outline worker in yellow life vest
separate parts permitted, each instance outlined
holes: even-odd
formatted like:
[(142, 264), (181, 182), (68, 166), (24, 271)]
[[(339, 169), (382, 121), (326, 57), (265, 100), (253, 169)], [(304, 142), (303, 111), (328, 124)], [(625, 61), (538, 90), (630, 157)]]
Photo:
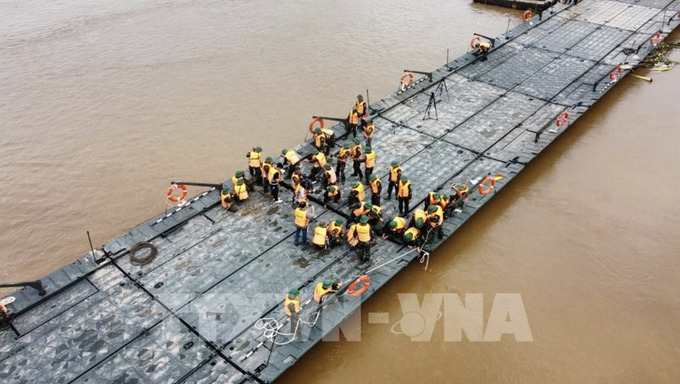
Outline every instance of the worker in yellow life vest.
[(373, 152), (371, 147), (366, 147), (365, 150), (364, 160), (365, 168), (366, 182), (368, 185), (370, 176), (373, 172), (375, 166), (376, 156), (375, 152)]
[(348, 129), (348, 135), (351, 131), (353, 137), (356, 137), (357, 129), (360, 122), (360, 118), (357, 109), (356, 105), (355, 107), (354, 106), (350, 111), (348, 117), (348, 122), (349, 126)]
[(400, 240), (407, 227), (407, 221), (404, 217), (396, 216), (389, 221), (385, 224), (382, 233), (382, 238), (384, 239), (390, 237), (395, 240)]
[(243, 171), (237, 171), (234, 177), (232, 177), (232, 182), (234, 189), (238, 183), (238, 180), (241, 179), (245, 182), (244, 173)]
[(351, 211), (350, 222), (358, 222), (362, 216), (367, 215), (374, 206), (369, 202), (359, 202), (347, 208)]
[(330, 185), (334, 184), (337, 182), (337, 178), (335, 170), (334, 171), (331, 165), (332, 164), (326, 163), (324, 167), (323, 183), (322, 181), (322, 183), (324, 188), (326, 188)]
[(360, 118), (364, 118), (367, 116), (368, 112), (368, 107), (366, 102), (363, 98), (363, 95), (359, 94), (357, 96), (357, 101), (356, 99), (355, 105), (358, 114)]
[(356, 232), (356, 225), (358, 224), (351, 224), (348, 229), (346, 235), (348, 245), (352, 248), (354, 247), (358, 244), (358, 240)]
[(397, 161), (392, 161), (389, 172), (389, 180), (387, 192), (387, 197), (389, 201), (391, 198), (393, 188), (396, 194), (398, 191), (398, 183), (403, 171), (402, 168)]
[(372, 228), (377, 228), (378, 224), (383, 221), (382, 209), (381, 207), (376, 205), (372, 205), (367, 215), (368, 215), (369, 219), (369, 224), (370, 224)]
[(415, 227), (409, 227), (404, 233), (403, 237), (404, 245), (408, 246), (411, 250), (415, 246), (419, 251), (423, 244), (423, 238), (421, 230)]
[(327, 204), (331, 201), (336, 202), (334, 203), (339, 204), (341, 200), (341, 193), (339, 188), (335, 184), (331, 184), (326, 188), (326, 192), (324, 193), (324, 197), (323, 204), (324, 202), (324, 207), (327, 207)]
[(460, 183), (452, 184), (452, 190), (455, 192), (449, 205), (449, 211), (453, 212), (457, 208), (462, 208), (467, 200), (469, 199), (469, 188), (467, 184)]
[(343, 240), (343, 235), (344, 223), (342, 219), (338, 218), (329, 225), (328, 230), (329, 241), (330, 245), (337, 245), (342, 244)]
[(368, 216), (365, 215), (360, 218), (360, 223), (356, 225), (356, 234), (358, 241), (357, 247), (359, 250), (359, 257), (361, 262), (365, 262), (370, 260), (371, 252), (371, 242), (374, 236), (374, 231), (368, 223), (369, 219)]
[(380, 179), (375, 174), (371, 174), (369, 178), (369, 185), (371, 192), (371, 200), (372, 204), (376, 205), (380, 205), (381, 199), (382, 183)]
[(313, 183), (317, 183), (317, 176), (322, 170), (322, 169), (326, 164), (326, 159), (324, 154), (319, 152), (315, 147), (312, 151), (312, 155), (310, 160), (313, 166), (310, 172), (309, 178)]
[(258, 146), (257, 147), (253, 147), (251, 151), (246, 154), (246, 156), (249, 160), (249, 170), (251, 175), (256, 183), (261, 174), (261, 169), (262, 163), (261, 165), (262, 154), (261, 156), (262, 148)]
[(298, 185), (300, 184), (301, 178), (301, 170), (298, 168), (296, 168), (290, 177), (290, 183), (291, 187), (295, 190)]
[(237, 184), (234, 189), (234, 196), (236, 200), (242, 202), (248, 199), (249, 197), (247, 187), (244, 180), (242, 179), (238, 179)]
[(440, 205), (441, 203), (441, 194), (436, 192), (431, 191), (430, 193), (429, 191), (424, 201), (424, 205), (423, 209), (426, 210), (431, 205)]
[(318, 128), (315, 128), (313, 132), (314, 142), (315, 147), (321, 152), (327, 153), (327, 148), (326, 135), (322, 132), (321, 128), (317, 127)]
[(324, 221), (320, 221), (314, 230), (314, 235), (312, 239), (313, 244), (322, 248), (327, 249), (329, 245), (328, 224)]
[(303, 182), (301, 180), (301, 182), (297, 184), (294, 190), (294, 208), (297, 208), (301, 202), (307, 203), (308, 189), (303, 186)]
[(436, 230), (437, 234), (440, 239), (443, 238), (443, 233), (442, 226), (444, 218), (442, 208), (438, 205), (430, 205), (428, 208), (428, 219), (429, 225), (432, 230)]
[(314, 290), (314, 301), (320, 304), (324, 302), (333, 292), (338, 290), (343, 284), (335, 282), (329, 279), (327, 279), (322, 282), (317, 283)]
[(273, 166), (273, 161), (272, 157), (267, 157), (261, 168), (261, 177), (263, 189), (264, 192), (267, 193), (269, 189), (270, 183), (269, 178), (268, 178), (270, 170)]
[(348, 142), (344, 142), (341, 147), (337, 154), (336, 172), (337, 176), (340, 180), (340, 182), (344, 185), (346, 178), (345, 174), (346, 162), (350, 158), (351, 154), (350, 143)]
[(283, 164), (279, 163), (275, 165), (270, 166), (269, 170), (268, 179), (273, 201), (276, 203), (280, 203), (283, 201), (279, 197), (279, 183), (283, 180), (282, 171)]
[(401, 175), (398, 186), (398, 194), (399, 208), (400, 216), (405, 216), (409, 211), (409, 204), (412, 198), (412, 192), (411, 183), (405, 175)]
[(286, 178), (290, 178), (293, 173), (295, 169), (299, 168), (299, 164), (301, 159), (299, 154), (292, 150), (284, 149), (282, 150), (283, 164), (285, 170), (287, 168)]
[(375, 126), (374, 122), (371, 120), (365, 124), (363, 135), (365, 140), (366, 146), (371, 146), (373, 136), (375, 132)]
[(348, 204), (353, 205), (357, 203), (365, 201), (365, 190), (363, 184), (360, 182), (352, 182), (351, 186), (351, 190), (348, 199)]
[(220, 192), (220, 200), (223, 208), (227, 210), (234, 211), (235, 211), (235, 207), (233, 205), (233, 199), (234, 197), (232, 192), (230, 188), (226, 186), (223, 186), (222, 190)]
[(307, 229), (309, 222), (314, 216), (314, 207), (312, 206), (308, 209), (306, 202), (300, 202), (294, 212), (294, 221), (296, 229), (295, 234), (295, 246), (298, 246), (300, 243), (300, 235), (302, 235), (302, 243), (303, 245), (307, 244)]
[(441, 207), (443, 212), (444, 218), (446, 218), (450, 216), (450, 208), (451, 208), (453, 204), (452, 205), (453, 200), (451, 195), (443, 195), (442, 193), (440, 200), (439, 206)]
[(479, 41), (475, 43), (476, 53), (477, 56), (482, 56), (482, 60), (480, 61), (486, 61), (488, 56), (488, 53), (491, 47), (491, 45), (487, 42), (481, 41)]
[(428, 228), (428, 218), (427, 214), (424, 210), (416, 209), (413, 213), (411, 219), (409, 223), (409, 227), (415, 227), (425, 232)]
[(361, 143), (359, 139), (355, 137), (354, 144), (351, 149), (351, 155), (353, 162), (353, 172), (352, 176), (360, 177), (359, 179), (363, 178), (363, 174), (361, 170), (361, 162), (364, 161), (363, 153)]
[(290, 332), (296, 337), (298, 333), (299, 316), (300, 308), (299, 290), (294, 288), (290, 290), (286, 297), (284, 301), (284, 311), (290, 319)]

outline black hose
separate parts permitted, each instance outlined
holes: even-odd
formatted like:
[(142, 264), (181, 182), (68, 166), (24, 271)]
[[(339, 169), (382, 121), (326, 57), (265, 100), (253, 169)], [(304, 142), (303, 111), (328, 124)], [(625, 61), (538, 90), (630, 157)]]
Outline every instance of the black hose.
[[(156, 246), (149, 242), (143, 241), (145, 242), (139, 242), (133, 245), (130, 250), (130, 259), (132, 264), (142, 266), (151, 263), (156, 257), (158, 253)], [(147, 248), (151, 250), (148, 255), (140, 257), (136, 257), (136, 253)]]

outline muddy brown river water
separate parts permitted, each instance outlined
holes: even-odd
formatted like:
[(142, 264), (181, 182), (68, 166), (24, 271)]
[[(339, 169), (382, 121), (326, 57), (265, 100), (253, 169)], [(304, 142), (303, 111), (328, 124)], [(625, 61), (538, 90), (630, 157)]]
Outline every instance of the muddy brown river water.
[[(162, 211), (167, 184), (173, 177), (218, 183), (246, 164), (245, 151), (257, 144), (270, 156), (303, 140), (311, 114), (345, 116), (357, 93), (369, 91), (372, 102), (395, 91), (403, 68), (430, 70), (445, 64), (447, 47), (453, 57), (463, 54), (474, 31), (495, 37), (520, 21), (520, 13), (461, 0), (391, 1), (171, 1), (93, 1), (0, 0), (0, 282), (39, 278), (87, 253), (87, 229), (98, 246)], [(433, 255), (427, 271), (414, 262), (362, 307), (361, 342), (323, 342), (280, 378), (279, 383), (457, 382), (477, 383), (680, 383), (680, 197), (680, 119), (677, 114), (680, 70), (653, 75), (653, 84), (626, 77)], [(483, 294), (486, 320), (496, 293), (520, 294), (534, 341), (518, 342), (509, 334), (499, 342), (445, 341), (443, 320), (437, 322), (429, 342), (416, 342), (390, 331), (403, 315), (398, 294)], [(382, 313), (388, 324), (369, 324), (368, 313)]]

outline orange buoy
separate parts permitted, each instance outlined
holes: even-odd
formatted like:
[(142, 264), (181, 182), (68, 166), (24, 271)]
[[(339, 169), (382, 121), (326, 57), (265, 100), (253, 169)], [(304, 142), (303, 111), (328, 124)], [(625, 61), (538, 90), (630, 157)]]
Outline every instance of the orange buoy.
[(611, 72), (609, 76), (612, 81), (617, 81), (620, 76), (622, 72), (622, 67), (619, 65)]
[(569, 117), (569, 113), (565, 110), (559, 115), (556, 121), (556, 126), (559, 127), (563, 126), (566, 122), (567, 123)]
[(533, 16), (533, 12), (530, 10), (526, 10), (523, 15), (522, 18), (523, 22), (526, 22), (530, 20)]
[[(169, 201), (174, 202), (178, 202), (183, 201), (186, 197), (188, 192), (186, 186), (181, 184), (172, 184), (168, 190), (167, 193), (167, 197)], [(179, 189), (180, 191), (181, 189), (181, 193), (179, 197), (174, 196), (174, 192)]]
[(404, 89), (408, 87), (413, 83), (414, 74), (410, 72), (406, 72), (404, 73), (403, 73), (400, 79), (401, 87), (402, 90), (406, 90)]
[(309, 126), (309, 129), (310, 133), (313, 133), (314, 129), (314, 125), (318, 122), (320, 124), (320, 128), (323, 129), (325, 124), (323, 119), (317, 117), (312, 120)]
[[(370, 285), (370, 278), (366, 275), (362, 275), (350, 284), (347, 291), (350, 296), (358, 296), (362, 294), (367, 290)], [(359, 286), (359, 288), (356, 287)]]
[(476, 48), (476, 44), (481, 42), (481, 37), (477, 36), (474, 36), (471, 40), (470, 44), (471, 48), (475, 49)]
[(490, 193), (494, 189), (496, 184), (496, 180), (495, 178), (491, 176), (487, 176), (482, 183), (483, 184), (480, 184), (478, 188), (478, 192), (482, 195), (486, 195)]

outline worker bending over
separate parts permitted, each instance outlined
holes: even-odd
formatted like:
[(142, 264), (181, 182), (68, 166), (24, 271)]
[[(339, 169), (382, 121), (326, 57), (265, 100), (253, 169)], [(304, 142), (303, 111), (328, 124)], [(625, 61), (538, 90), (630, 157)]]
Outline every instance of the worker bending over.
[(324, 207), (327, 207), (327, 204), (331, 201), (336, 202), (334, 203), (339, 204), (341, 200), (341, 193), (339, 188), (335, 184), (331, 184), (326, 188), (326, 192), (324, 193), (324, 197), (323, 201)]
[(477, 41), (475, 44), (476, 51), (476, 55), (478, 56), (482, 56), (482, 60), (480, 61), (486, 61), (488, 57), (488, 53), (491, 47), (492, 46), (488, 43), (483, 41)]
[(395, 216), (388, 222), (385, 225), (382, 232), (382, 238), (385, 239), (389, 237), (393, 240), (401, 241), (403, 235), (406, 230), (408, 224), (406, 219), (399, 216)]
[(423, 238), (421, 230), (415, 227), (409, 227), (404, 233), (403, 238), (404, 244), (410, 249), (417, 248), (418, 252), (421, 250), (423, 243), (424, 238)]
[(242, 202), (248, 199), (249, 197), (248, 191), (244, 179), (240, 178), (242, 179), (238, 179), (237, 183), (234, 189), (234, 196), (237, 201)]
[(233, 204), (234, 200), (234, 196), (230, 188), (225, 185), (221, 189), (220, 194), (220, 200), (223, 208), (232, 212), (236, 212), (236, 208)]
[(442, 226), (444, 218), (442, 208), (438, 205), (430, 205), (428, 208), (428, 222), (432, 232), (432, 230), (437, 232), (438, 238), (443, 238), (443, 233)]
[(295, 170), (298, 169), (299, 165), (301, 159), (299, 154), (292, 150), (283, 149), (282, 152), (284, 169), (288, 168), (287, 170), (285, 178), (290, 178)]
[(344, 223), (342, 219), (338, 218), (333, 223), (332, 221), (328, 228), (329, 243), (331, 246), (338, 245), (343, 243), (343, 235)]
[(329, 245), (328, 224), (324, 221), (320, 221), (314, 230), (314, 235), (312, 241), (313, 244), (323, 249), (328, 249)]

